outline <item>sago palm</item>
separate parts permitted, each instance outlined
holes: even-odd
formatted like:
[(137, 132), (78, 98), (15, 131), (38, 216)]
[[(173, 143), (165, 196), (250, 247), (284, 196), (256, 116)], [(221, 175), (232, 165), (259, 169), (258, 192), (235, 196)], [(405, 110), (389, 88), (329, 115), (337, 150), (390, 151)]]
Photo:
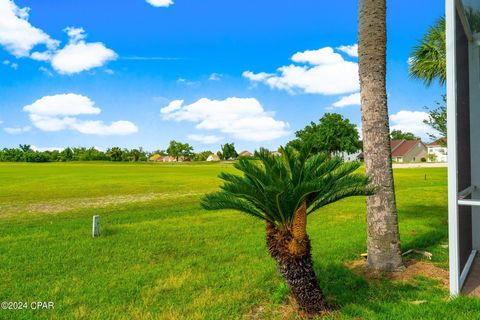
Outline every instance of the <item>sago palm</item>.
[(209, 210), (234, 209), (265, 221), (267, 244), (270, 255), (276, 260), (279, 270), (289, 286), (301, 310), (308, 315), (314, 315), (326, 310), (326, 302), (317, 280), (312, 264), (310, 241), (306, 231), (307, 216), (328, 204), (350, 196), (370, 195), (373, 191), (366, 176), (353, 172), (359, 167), (359, 163), (343, 163), (339, 157), (331, 157), (327, 154), (318, 154), (310, 155), (310, 148), (306, 147), (299, 151), (289, 147), (281, 149), (281, 156), (274, 157), (268, 150), (262, 149), (254, 154), (258, 160), (241, 158), (234, 166), (244, 175), (240, 176), (228, 173), (221, 173), (219, 177), (225, 181), (220, 191), (205, 195), (202, 201), (202, 207)]

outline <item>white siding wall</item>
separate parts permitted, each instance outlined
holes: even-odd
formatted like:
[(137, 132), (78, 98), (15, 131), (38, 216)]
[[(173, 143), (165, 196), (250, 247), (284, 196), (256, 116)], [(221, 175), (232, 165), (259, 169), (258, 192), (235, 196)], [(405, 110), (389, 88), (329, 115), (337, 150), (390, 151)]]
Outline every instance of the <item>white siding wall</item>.
[[(428, 154), (435, 154), (436, 156), (436, 162), (448, 162), (448, 154), (447, 147), (435, 146), (431, 146), (433, 147), (428, 147)], [(427, 158), (428, 163), (429, 162), (433, 162), (431, 160)]]

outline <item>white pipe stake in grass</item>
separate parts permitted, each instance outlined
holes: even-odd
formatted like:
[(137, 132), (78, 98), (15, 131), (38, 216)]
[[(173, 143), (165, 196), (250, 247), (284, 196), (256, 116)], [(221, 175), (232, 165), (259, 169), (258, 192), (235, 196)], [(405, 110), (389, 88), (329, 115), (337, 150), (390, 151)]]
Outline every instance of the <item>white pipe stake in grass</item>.
[(96, 215), (94, 217), (93, 215), (92, 233), (92, 237), (98, 237), (100, 234), (100, 216)]

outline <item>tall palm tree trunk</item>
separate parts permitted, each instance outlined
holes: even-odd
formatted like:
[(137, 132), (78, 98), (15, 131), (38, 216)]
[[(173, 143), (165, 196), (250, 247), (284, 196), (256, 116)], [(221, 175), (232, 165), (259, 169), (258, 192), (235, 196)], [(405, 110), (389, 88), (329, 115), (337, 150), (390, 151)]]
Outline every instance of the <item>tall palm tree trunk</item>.
[(273, 224), (267, 223), (266, 231), (267, 235), (267, 244), (270, 255), (275, 259), (280, 272), (287, 283), (301, 311), (308, 316), (318, 315), (327, 308), (324, 296), (318, 284), (317, 278), (313, 268), (310, 241), (306, 233), (306, 207), (303, 203), (295, 215), (292, 230), (276, 228)]
[(391, 152), (389, 132), (389, 121), (386, 88), (386, 45), (387, 41), (386, 28), (386, 0), (360, 0), (359, 25), (359, 70), (361, 90), (362, 121), (364, 154), (366, 174), (372, 178), (372, 182), (377, 188), (376, 194), (367, 198), (368, 256), (367, 263), (370, 268), (382, 271), (397, 271), (403, 268), (401, 256), (397, 214), (391, 160)]

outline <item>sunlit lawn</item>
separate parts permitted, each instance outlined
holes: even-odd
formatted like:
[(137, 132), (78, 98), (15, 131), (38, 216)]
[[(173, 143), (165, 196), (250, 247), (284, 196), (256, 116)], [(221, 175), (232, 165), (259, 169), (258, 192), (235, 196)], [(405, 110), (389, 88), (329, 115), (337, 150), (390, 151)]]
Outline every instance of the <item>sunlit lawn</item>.
[[(287, 314), (276, 311), (288, 308), (288, 292), (265, 248), (264, 225), (259, 221), (235, 212), (207, 212), (199, 208), (199, 199), (204, 193), (218, 188), (217, 174), (222, 170), (235, 171), (230, 164), (118, 164), (106, 163), (0, 164), (0, 301), (54, 301), (54, 310), (0, 310), (0, 319), (233, 319), (256, 316), (263, 319), (279, 318)], [(356, 260), (366, 249), (365, 210), (364, 197), (345, 200), (325, 208), (310, 217), (309, 228), (317, 274), (330, 303), (337, 308), (329, 317), (341, 319), (479, 319), (480, 301), (469, 297), (448, 301), (448, 292), (438, 281), (421, 277), (409, 282), (382, 280), (365, 280), (345, 267), (345, 263)], [(446, 168), (396, 169), (395, 175), (403, 250), (417, 248), (431, 252), (434, 264), (447, 269), (447, 231)], [(101, 237), (91, 239), (91, 218), (97, 214), (101, 216)]]

